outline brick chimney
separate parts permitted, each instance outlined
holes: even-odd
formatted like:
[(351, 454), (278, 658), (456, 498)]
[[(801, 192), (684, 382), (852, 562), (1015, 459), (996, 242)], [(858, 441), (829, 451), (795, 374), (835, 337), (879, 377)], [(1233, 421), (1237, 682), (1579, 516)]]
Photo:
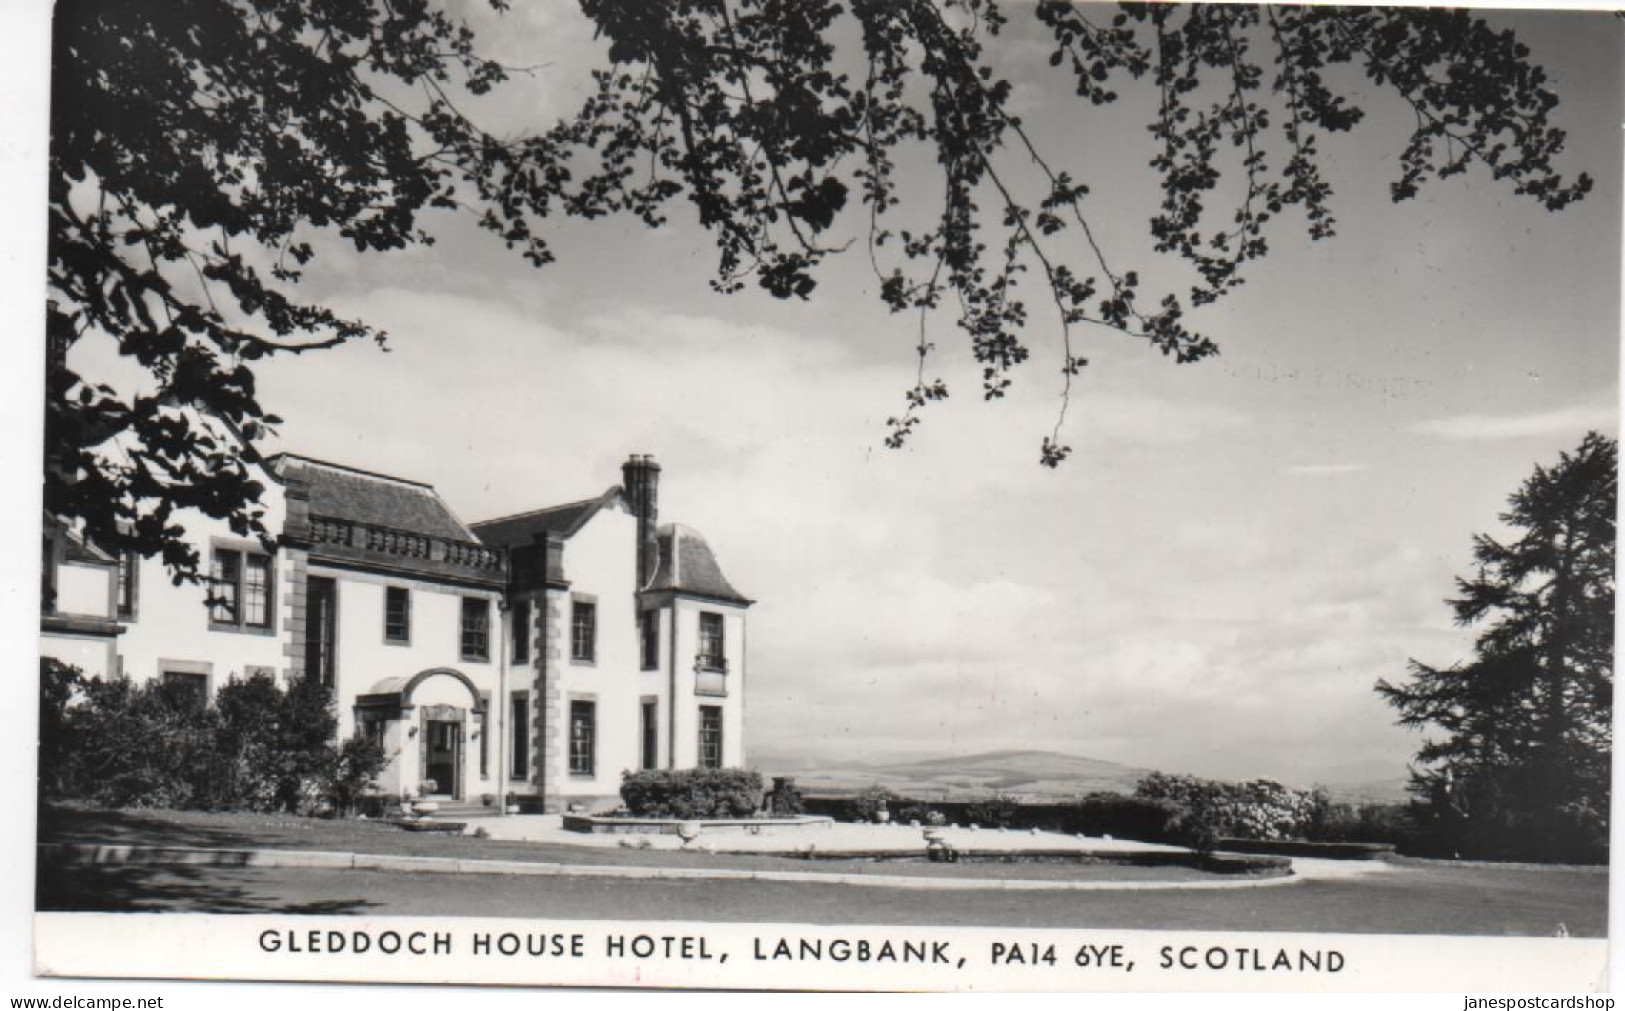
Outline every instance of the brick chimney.
[(658, 562), (658, 548), (656, 537), (658, 522), (658, 487), (661, 468), (651, 455), (632, 454), (623, 465), (623, 487), (632, 511), (638, 520), (637, 543), (637, 585), (640, 590), (653, 578)]

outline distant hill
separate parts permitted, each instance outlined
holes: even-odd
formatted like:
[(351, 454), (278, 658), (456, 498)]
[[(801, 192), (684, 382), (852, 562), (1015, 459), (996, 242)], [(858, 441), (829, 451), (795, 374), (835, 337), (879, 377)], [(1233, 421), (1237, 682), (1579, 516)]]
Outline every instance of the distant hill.
[[(1001, 793), (1034, 800), (1070, 799), (1093, 791), (1132, 793), (1138, 781), (1153, 770), (1078, 755), (1042, 750), (1000, 750), (960, 756), (831, 758), (762, 748), (751, 751), (752, 765), (771, 775), (790, 775), (805, 792), (847, 793), (878, 784), (898, 794), (920, 800), (947, 800)], [(1400, 803), (1408, 799), (1403, 778), (1324, 784), (1332, 800), (1344, 803)]]
[(863, 761), (822, 761), (794, 760), (771, 763), (759, 754), (754, 763), (775, 774), (794, 775), (802, 790), (852, 791), (876, 784), (900, 794), (923, 800), (977, 796), (995, 792), (1033, 798), (1068, 798), (1094, 791), (1130, 792), (1148, 770), (1076, 755), (1036, 750), (1003, 750), (964, 756)]

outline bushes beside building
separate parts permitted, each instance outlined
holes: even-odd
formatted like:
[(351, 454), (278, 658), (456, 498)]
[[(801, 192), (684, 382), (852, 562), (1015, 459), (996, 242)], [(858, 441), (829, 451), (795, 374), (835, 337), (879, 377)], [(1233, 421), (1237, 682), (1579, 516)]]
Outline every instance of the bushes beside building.
[(635, 816), (697, 819), (702, 818), (748, 818), (758, 810), (763, 793), (761, 774), (751, 769), (718, 769), (649, 770), (624, 773), (620, 793), (626, 808)]
[(51, 658), (41, 660), (41, 794), (47, 799), (76, 799), (111, 807), (160, 807), (186, 809), (349, 813), (372, 786), (387, 760), (377, 745), (361, 740), (335, 741), (337, 723), (331, 691), (308, 678), (284, 688), (264, 675), (229, 681), (208, 700), (181, 685), (84, 678), (78, 669)]

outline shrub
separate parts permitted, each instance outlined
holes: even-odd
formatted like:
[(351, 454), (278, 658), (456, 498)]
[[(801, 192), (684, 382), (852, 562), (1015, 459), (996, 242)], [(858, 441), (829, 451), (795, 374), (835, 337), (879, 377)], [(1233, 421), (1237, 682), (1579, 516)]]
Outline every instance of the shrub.
[(1404, 804), (1356, 804), (1332, 802), (1322, 794), (1322, 801), (1304, 835), (1310, 841), (1368, 843), (1388, 843), (1400, 847), (1408, 847), (1416, 840), (1417, 824), (1409, 806)]
[(772, 814), (778, 817), (789, 817), (805, 813), (805, 801), (800, 790), (791, 779), (783, 778), (776, 781), (774, 789), (768, 794), (768, 802)]
[(875, 785), (862, 789), (846, 801), (842, 806), (841, 820), (855, 822), (874, 822), (882, 810), (889, 811), (892, 806), (901, 802), (902, 798), (883, 786)]
[(319, 781), (320, 791), (331, 803), (336, 814), (346, 816), (361, 812), (366, 796), (373, 790), (379, 776), (387, 765), (388, 757), (377, 742), (358, 734), (346, 741), (333, 751), (331, 761), (323, 771)]
[(333, 741), (337, 723), (330, 690), (311, 679), (302, 680), (284, 690), (265, 675), (230, 681), (207, 703), (179, 687), (158, 681), (137, 685), (125, 679), (87, 680), (76, 670), (48, 658), (42, 661), (42, 763), (49, 763), (40, 783), (44, 797), (74, 797), (105, 806), (308, 812), (321, 809), (351, 810), (382, 769), (386, 759), (375, 744)]
[(918, 822), (921, 826), (938, 827), (948, 824), (948, 819), (944, 813), (926, 805), (918, 803), (909, 803), (898, 809), (894, 814), (894, 820), (904, 823)]
[(752, 769), (725, 769), (648, 770), (624, 773), (620, 794), (627, 808), (634, 816), (680, 818), (746, 818), (757, 811), (763, 790), (761, 775)]
[(1258, 840), (1276, 840), (1302, 837), (1314, 822), (1318, 805), (1315, 795), (1268, 780), (1233, 783), (1188, 776), (1153, 773), (1142, 779), (1134, 791), (1137, 797), (1168, 802), (1177, 812), (1168, 828), (1175, 840), (1199, 850), (1210, 850), (1219, 838), (1229, 837)]
[(965, 817), (971, 823), (987, 827), (1008, 828), (1014, 823), (1020, 806), (1015, 799), (1003, 794), (996, 794), (973, 802), (966, 806)]

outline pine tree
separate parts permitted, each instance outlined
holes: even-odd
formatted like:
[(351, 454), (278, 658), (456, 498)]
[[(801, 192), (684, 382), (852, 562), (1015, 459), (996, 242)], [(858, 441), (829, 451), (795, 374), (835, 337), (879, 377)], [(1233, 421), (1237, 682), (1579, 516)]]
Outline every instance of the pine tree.
[(1472, 661), (1442, 669), (1412, 660), (1409, 682), (1398, 686), (1380, 680), (1375, 689), (1401, 712), (1400, 725), (1443, 730), (1445, 736), (1423, 743), (1410, 783), (1423, 819), (1440, 843), (1465, 855), (1553, 859), (1596, 859), (1607, 852), (1611, 736), (1617, 442), (1593, 432), (1552, 468), (1539, 467), (1509, 500), (1510, 509), (1499, 518), (1520, 534), (1507, 542), (1482, 534), (1474, 537), (1475, 576), (1457, 579), (1459, 596), (1450, 602), (1459, 625), (1481, 627)]

